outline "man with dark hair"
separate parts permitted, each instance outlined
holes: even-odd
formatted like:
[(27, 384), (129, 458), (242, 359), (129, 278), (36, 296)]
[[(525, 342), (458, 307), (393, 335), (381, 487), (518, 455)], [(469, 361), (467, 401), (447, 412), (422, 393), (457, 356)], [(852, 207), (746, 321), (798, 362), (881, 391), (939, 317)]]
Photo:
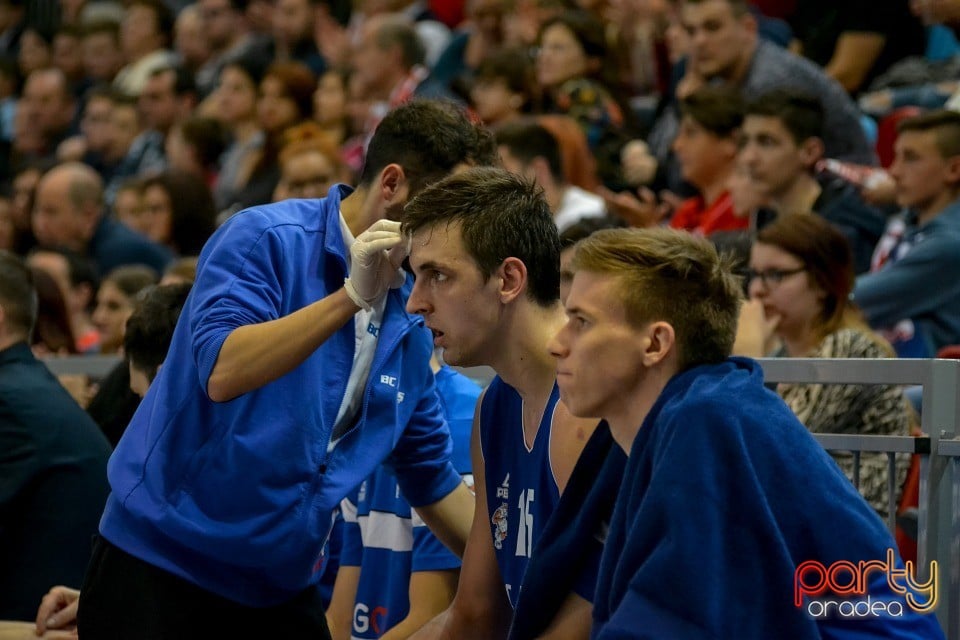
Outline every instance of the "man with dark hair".
[(92, 81), (107, 83), (112, 82), (122, 66), (124, 60), (120, 42), (120, 27), (116, 22), (109, 20), (100, 20), (86, 25), (82, 28), (82, 39), (81, 43), (83, 64), (86, 76)]
[(134, 0), (125, 7), (120, 33), (121, 47), (127, 63), (117, 74), (114, 79), (114, 86), (120, 91), (131, 96), (138, 97), (143, 89), (150, 74), (157, 69), (175, 64), (175, 57), (169, 49), (171, 41), (173, 22), (172, 11), (160, 0)]
[(177, 321), (193, 283), (178, 283), (174, 284), (151, 286), (141, 291), (137, 296), (133, 312), (127, 320), (124, 338), (124, 354), (128, 364), (131, 390), (142, 397), (154, 379), (167, 354)]
[(166, 359), (115, 452), (108, 475), (112, 490), (79, 606), (79, 630), (84, 637), (141, 636), (149, 633), (328, 638), (316, 585), (325, 567), (323, 548), (338, 502), (385, 460), (393, 467), (405, 496), (440, 539), (458, 553), (464, 547), (473, 500), (449, 460), (450, 437), (439, 407), (429, 360), (432, 349), (428, 333), (402, 309), (410, 285), (399, 266), (407, 251), (396, 222), (384, 219), (431, 179), (469, 164), (495, 162), (488, 137), (456, 109), (439, 103), (414, 102), (388, 115), (371, 141), (371, 162), (356, 191), (339, 184), (322, 200), (290, 200), (240, 212), (217, 230), (200, 256), (195, 285), (178, 323)]
[(412, 23), (400, 14), (380, 14), (368, 18), (363, 24), (350, 61), (353, 70), (352, 81), (356, 83), (357, 88), (371, 103), (365, 129), (372, 130), (386, 111), (415, 97), (449, 99), (453, 96), (443, 87), (429, 80), (429, 71), (424, 62), (425, 50)]
[(881, 329), (901, 357), (934, 357), (939, 349), (960, 342), (960, 280), (943, 275), (957, 273), (960, 268), (960, 114), (945, 109), (901, 121), (895, 147), (895, 159), (889, 170), (896, 184), (897, 203), (903, 208), (902, 214), (891, 219), (874, 253), (871, 272), (858, 277), (852, 297), (872, 327)]
[[(753, 96), (784, 88), (819, 96), (824, 104), (826, 116), (822, 137), (829, 157), (865, 164), (874, 164), (874, 153), (860, 124), (860, 114), (852, 99), (836, 81), (830, 78), (815, 64), (758, 37), (757, 20), (749, 10), (747, 0), (683, 0), (680, 4), (681, 19), (691, 44), (684, 75), (677, 85), (676, 98), (683, 98), (705, 84), (726, 84), (742, 92), (743, 96)], [(649, 140), (655, 156), (663, 162), (676, 133), (679, 120), (677, 110), (670, 106), (657, 122)]]
[(680, 165), (682, 177), (697, 189), (699, 194), (682, 202), (670, 221), (670, 226), (708, 236), (716, 232), (735, 231), (745, 229), (750, 219), (736, 215), (727, 185), (735, 165), (739, 135), (744, 113), (743, 101), (738, 92), (727, 87), (704, 86), (679, 101), (681, 118), (678, 132), (672, 146)]
[[(681, 231), (661, 229), (600, 231), (578, 245), (573, 265), (575, 275), (566, 306), (568, 322), (549, 344), (556, 359), (561, 397), (574, 415), (604, 419), (615, 442), (628, 457), (606, 538), (594, 602), (592, 639), (637, 638), (944, 638), (933, 612), (937, 598), (934, 584), (912, 586), (906, 599), (893, 593), (893, 571), (904, 571), (893, 540), (881, 520), (782, 400), (765, 387), (760, 366), (752, 360), (728, 357), (733, 346), (742, 298), (740, 281), (709, 241)], [(817, 603), (849, 594), (863, 598), (843, 601), (853, 610), (882, 601), (885, 611), (868, 616), (818, 615)], [(854, 585), (845, 578), (854, 567), (873, 569)]]
[[(457, 366), (491, 366), (497, 374), (481, 398), (474, 422), (472, 457), (477, 503), (457, 593), (448, 611), (425, 630), (425, 637), (476, 638), (503, 638), (513, 619), (513, 607), (527, 594), (525, 573), (544, 526), (556, 507), (572, 469), (596, 421), (573, 419), (558, 398), (555, 363), (546, 348), (547, 341), (563, 323), (559, 294), (559, 238), (543, 193), (533, 182), (500, 169), (478, 168), (451, 176), (423, 191), (404, 210), (404, 231), (412, 235), (410, 264), (417, 278), (406, 309), (422, 315), (447, 363)], [(600, 543), (589, 540), (565, 566), (565, 577), (553, 586), (555, 598), (539, 600), (537, 613), (543, 620), (536, 637), (587, 638)]]
[(549, 130), (532, 119), (524, 119), (503, 125), (496, 130), (496, 137), (502, 163), (507, 170), (535, 181), (544, 191), (544, 196), (551, 211), (558, 231), (562, 232), (571, 225), (583, 219), (601, 217), (606, 214), (606, 208), (602, 198), (566, 182), (559, 143)]
[(166, 168), (165, 141), (173, 125), (190, 116), (196, 104), (197, 98), (196, 87), (189, 71), (179, 66), (162, 66), (150, 72), (137, 100), (138, 109), (145, 129), (135, 138), (114, 172), (107, 188), (106, 198), (109, 203), (113, 203), (113, 197), (120, 184), (132, 177), (141, 177), (151, 173), (158, 173)]
[(774, 211), (783, 214), (815, 212), (833, 224), (844, 234), (851, 246), (857, 273), (868, 271), (873, 250), (883, 232), (886, 221), (882, 212), (865, 202), (856, 186), (830, 173), (817, 173), (816, 164), (824, 157), (823, 124), (825, 116), (823, 106), (818, 98), (785, 90), (779, 90), (763, 95), (748, 103), (741, 139), (740, 161), (761, 196)]
[(68, 137), (72, 130), (77, 108), (77, 102), (71, 90), (66, 77), (61, 70), (54, 68), (34, 70), (26, 79), (23, 89), (23, 95), (18, 104), (18, 109), (23, 110), (22, 117), (38, 130), (42, 139), (43, 153), (46, 157), (53, 157), (59, 143)]
[(54, 584), (79, 585), (89, 558), (90, 545), (108, 490), (104, 475), (110, 448), (99, 429), (30, 349), (29, 340), (37, 314), (37, 299), (29, 271), (17, 256), (0, 250), (0, 480), (0, 595), (0, 619), (33, 620), (40, 597)]

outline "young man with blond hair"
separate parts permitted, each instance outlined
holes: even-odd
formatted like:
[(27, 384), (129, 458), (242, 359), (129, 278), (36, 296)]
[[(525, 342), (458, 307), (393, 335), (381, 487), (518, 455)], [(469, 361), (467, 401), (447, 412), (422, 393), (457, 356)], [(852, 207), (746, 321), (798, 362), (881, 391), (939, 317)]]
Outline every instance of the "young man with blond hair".
[[(573, 415), (605, 419), (628, 460), (605, 544), (594, 601), (592, 638), (749, 638), (892, 637), (943, 638), (935, 617), (915, 612), (887, 588), (888, 573), (902, 565), (895, 556), (895, 543), (879, 518), (780, 398), (764, 386), (761, 367), (750, 359), (730, 358), (742, 297), (740, 281), (707, 240), (669, 229), (600, 231), (580, 243), (573, 261), (574, 279), (566, 302), (567, 322), (551, 342), (562, 399)], [(885, 564), (867, 579), (860, 597), (897, 604), (903, 617), (817, 617), (816, 603), (842, 595), (817, 589), (815, 566), (831, 567), (836, 562)], [(927, 589), (921, 603), (935, 606), (935, 591)]]

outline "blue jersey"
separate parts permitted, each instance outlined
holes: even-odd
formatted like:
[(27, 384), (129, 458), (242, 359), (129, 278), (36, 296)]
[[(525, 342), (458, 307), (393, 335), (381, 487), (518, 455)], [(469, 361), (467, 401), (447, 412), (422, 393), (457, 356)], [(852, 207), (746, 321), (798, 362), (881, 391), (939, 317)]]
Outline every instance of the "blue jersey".
[(531, 552), (547, 520), (556, 508), (559, 501), (559, 490), (550, 462), (551, 431), (554, 413), (559, 397), (558, 387), (554, 385), (539, 425), (532, 449), (527, 448), (524, 438), (522, 419), (522, 399), (514, 389), (496, 377), (491, 383), (483, 399), (480, 414), (480, 444), (485, 466), (485, 487), (495, 555), (511, 606), (516, 607), (520, 587)]
[[(341, 503), (344, 524), (340, 566), (360, 566), (360, 575), (352, 618), (352, 638), (375, 639), (403, 620), (409, 613), (409, 583), (412, 572), (460, 569), (460, 559), (448, 550), (428, 529), (402, 496), (394, 472), (384, 464), (378, 469)], [(453, 440), (453, 464), (472, 487), (469, 447), (473, 413), (481, 389), (464, 376), (445, 366), (436, 374), (437, 388)]]

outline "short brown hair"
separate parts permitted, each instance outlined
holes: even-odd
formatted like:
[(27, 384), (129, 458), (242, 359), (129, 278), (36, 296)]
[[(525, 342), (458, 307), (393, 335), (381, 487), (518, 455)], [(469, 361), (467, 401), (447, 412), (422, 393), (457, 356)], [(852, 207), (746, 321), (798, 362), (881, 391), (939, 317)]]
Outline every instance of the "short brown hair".
[(741, 283), (733, 272), (733, 263), (729, 256), (719, 254), (709, 241), (688, 232), (664, 228), (647, 229), (614, 229), (598, 231), (578, 244), (571, 266), (575, 272), (584, 271), (617, 277), (628, 320), (637, 328), (654, 321), (665, 321), (673, 327), (676, 337), (680, 371), (699, 365), (722, 362), (732, 352), (743, 294)]
[(951, 110), (941, 109), (902, 120), (898, 125), (897, 129), (898, 133), (910, 131), (924, 132), (933, 131), (935, 135), (937, 148), (944, 159), (960, 155), (960, 114)]
[(499, 168), (487, 167), (474, 167), (447, 177), (427, 187), (404, 207), (403, 232), (411, 234), (441, 226), (459, 228), (464, 246), (486, 281), (507, 257), (516, 257), (525, 264), (528, 275), (527, 296), (541, 307), (549, 307), (559, 301), (559, 235), (541, 188), (533, 182)]

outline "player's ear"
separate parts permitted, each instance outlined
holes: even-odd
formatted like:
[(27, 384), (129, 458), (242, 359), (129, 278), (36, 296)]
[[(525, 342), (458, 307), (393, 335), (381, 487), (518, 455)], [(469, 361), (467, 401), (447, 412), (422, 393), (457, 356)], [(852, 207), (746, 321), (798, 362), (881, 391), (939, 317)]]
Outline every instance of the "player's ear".
[(662, 321), (658, 321), (649, 324), (645, 330), (647, 337), (647, 344), (643, 354), (643, 362), (644, 366), (651, 367), (665, 360), (671, 352), (675, 350), (676, 346), (674, 329), (669, 323)]
[(526, 287), (527, 277), (527, 270), (525, 265), (520, 259), (513, 257), (508, 257), (501, 264), (494, 276), (499, 279), (499, 291), (501, 303), (507, 304), (522, 295)]

